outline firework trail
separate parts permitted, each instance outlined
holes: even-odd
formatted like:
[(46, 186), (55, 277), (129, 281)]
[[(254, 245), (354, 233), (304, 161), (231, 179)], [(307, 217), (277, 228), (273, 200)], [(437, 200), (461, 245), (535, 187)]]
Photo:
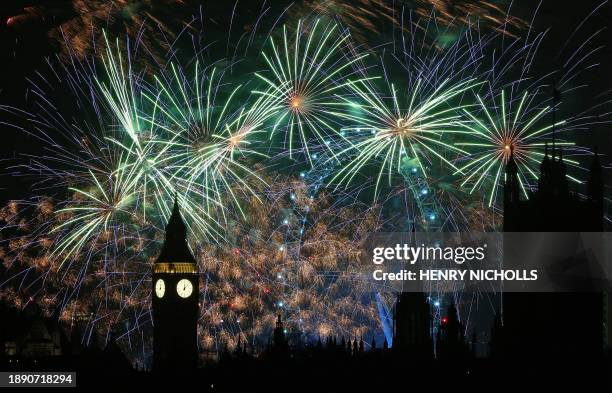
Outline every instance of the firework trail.
[[(182, 1), (170, 0), (131, 0), (91, 1), (76, 0), (64, 2), (49, 2), (49, 4), (34, 2), (23, 7), (20, 13), (12, 16), (6, 22), (9, 28), (17, 30), (23, 29), (42, 28), (46, 30), (50, 39), (66, 45), (60, 45), (60, 54), (65, 61), (74, 58), (84, 60), (99, 48), (103, 49), (105, 44), (102, 32), (104, 28), (119, 36), (126, 34), (133, 40), (137, 40), (150, 51), (165, 53), (170, 47), (164, 44), (169, 42), (168, 37), (176, 36), (175, 32), (181, 27), (181, 22), (177, 25), (163, 23), (160, 18), (171, 10), (175, 12), (181, 8)], [(181, 21), (185, 18), (180, 17), (174, 20)]]
[[(361, 44), (371, 46), (372, 41), (376, 42), (376, 37), (390, 32), (398, 28), (410, 30), (405, 24), (409, 18), (411, 23), (417, 30), (428, 31), (428, 26), (436, 25), (441, 27), (450, 33), (454, 30), (477, 27), (482, 30), (491, 30), (507, 36), (514, 36), (526, 28), (528, 23), (510, 14), (510, 3), (497, 5), (487, 1), (412, 0), (395, 2), (389, 2), (382, 0), (356, 0), (352, 1), (332, 0), (313, 0), (298, 2), (288, 9), (289, 17), (295, 20), (309, 16), (321, 18), (331, 21), (335, 21), (349, 28), (353, 37)], [(440, 39), (446, 39), (446, 35), (438, 36), (434, 33), (432, 38), (440, 44)], [(406, 18), (407, 11), (415, 17)]]

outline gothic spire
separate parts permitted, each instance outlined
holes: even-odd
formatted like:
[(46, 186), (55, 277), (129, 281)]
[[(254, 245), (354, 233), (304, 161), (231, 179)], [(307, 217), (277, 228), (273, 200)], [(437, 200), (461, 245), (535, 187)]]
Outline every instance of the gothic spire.
[(162, 251), (159, 256), (157, 262), (164, 263), (180, 262), (195, 263), (195, 260), (188, 246), (186, 238), (187, 236), (187, 228), (181, 216), (177, 197), (175, 194), (173, 209), (167, 224), (165, 234), (165, 240)]
[(561, 94), (557, 87), (556, 80), (553, 84), (552, 110), (552, 157), (554, 161), (556, 151), (556, 115), (557, 105), (561, 98)]

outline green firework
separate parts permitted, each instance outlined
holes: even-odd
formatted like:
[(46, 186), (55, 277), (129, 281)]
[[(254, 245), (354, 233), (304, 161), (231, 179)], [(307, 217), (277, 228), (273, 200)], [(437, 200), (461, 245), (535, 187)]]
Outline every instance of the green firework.
[(450, 135), (466, 132), (461, 129), (462, 119), (459, 112), (464, 106), (455, 102), (458, 97), (478, 84), (472, 78), (454, 83), (447, 79), (428, 92), (423, 87), (423, 81), (419, 80), (407, 95), (407, 100), (401, 100), (398, 96), (398, 91), (392, 83), (390, 87), (390, 98), (386, 98), (374, 89), (368, 81), (351, 82), (350, 86), (361, 102), (358, 106), (361, 114), (345, 116), (353, 125), (344, 129), (351, 141), (349, 146), (340, 151), (340, 155), (348, 155), (348, 160), (333, 178), (331, 182), (348, 185), (367, 165), (374, 164), (376, 168), (375, 195), (378, 195), (381, 181), (386, 176), (390, 186), (394, 176), (401, 176), (402, 163), (408, 161), (412, 163), (413, 170), (418, 172), (426, 179), (428, 175), (427, 167), (433, 160), (437, 160), (455, 170), (459, 170), (445, 154), (464, 154), (463, 150), (450, 143)]
[[(504, 178), (504, 168), (512, 152), (519, 169), (518, 175), (523, 194), (528, 198), (528, 190), (538, 178), (538, 167), (546, 153), (546, 149), (555, 129), (566, 124), (565, 120), (556, 121), (554, 125), (544, 119), (554, 110), (549, 106), (534, 107), (536, 96), (525, 91), (518, 100), (508, 101), (503, 90), (499, 96), (499, 106), (489, 105), (478, 95), (476, 95), (479, 113), (465, 109), (463, 110), (469, 121), (463, 123), (468, 132), (469, 140), (459, 141), (454, 144), (463, 149), (469, 149), (468, 161), (459, 167), (456, 173), (465, 174), (461, 186), (468, 187), (470, 194), (481, 188), (486, 194), (489, 206), (494, 206), (499, 188)], [(555, 146), (570, 147), (575, 143), (557, 140)], [(566, 163), (577, 167), (578, 161), (565, 158)], [(579, 182), (579, 180), (568, 175), (571, 180)]]
[(282, 41), (279, 45), (270, 37), (270, 51), (262, 54), (269, 70), (269, 74), (255, 73), (265, 84), (268, 90), (256, 92), (272, 100), (279, 110), (274, 119), (270, 136), (272, 138), (281, 133), (288, 153), (292, 159), (298, 149), (302, 148), (308, 161), (312, 163), (310, 143), (317, 142), (328, 147), (329, 140), (338, 137), (341, 126), (338, 121), (342, 116), (342, 110), (345, 106), (339, 98), (346, 84), (346, 76), (355, 73), (359, 62), (366, 55), (354, 55), (351, 50), (348, 32), (339, 31), (338, 25), (332, 24), (322, 27), (318, 20), (308, 27), (299, 21), (294, 35), (289, 34), (285, 25), (283, 28)]

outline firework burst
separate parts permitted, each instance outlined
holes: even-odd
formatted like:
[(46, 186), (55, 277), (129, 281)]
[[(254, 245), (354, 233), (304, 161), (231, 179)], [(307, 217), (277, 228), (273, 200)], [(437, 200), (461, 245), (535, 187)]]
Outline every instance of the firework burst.
[(359, 98), (365, 103), (359, 107), (363, 114), (353, 118), (357, 125), (343, 128), (345, 132), (352, 133), (351, 144), (340, 153), (352, 154), (348, 164), (344, 165), (330, 181), (340, 184), (349, 184), (367, 163), (375, 162), (378, 168), (375, 185), (375, 195), (379, 194), (379, 184), (386, 173), (390, 185), (394, 175), (398, 175), (407, 165), (412, 172), (420, 172), (423, 177), (428, 177), (427, 167), (433, 164), (432, 160), (437, 159), (452, 168), (459, 169), (443, 155), (448, 152), (463, 153), (461, 149), (448, 142), (448, 135), (464, 132), (459, 127), (461, 123), (460, 110), (465, 106), (452, 101), (478, 84), (475, 80), (471, 79), (455, 83), (445, 80), (426, 93), (423, 81), (419, 79), (407, 97), (407, 105), (401, 105), (397, 90), (393, 84), (390, 85), (390, 99), (386, 99), (367, 82), (351, 82), (350, 86)]
[(271, 52), (262, 52), (271, 75), (256, 74), (267, 86), (268, 90), (258, 93), (267, 97), (280, 107), (280, 111), (275, 118), (271, 133), (271, 138), (280, 132), (284, 137), (284, 144), (292, 159), (299, 145), (303, 148), (308, 161), (312, 163), (309, 145), (314, 139), (325, 145), (331, 138), (338, 138), (340, 109), (337, 96), (341, 94), (345, 83), (343, 78), (354, 73), (351, 67), (356, 65), (366, 55), (356, 56), (352, 55), (348, 33), (341, 30), (335, 23), (323, 27), (318, 19), (310, 26), (300, 20), (292, 37), (285, 25), (283, 28), (282, 41), (279, 46), (271, 36), (270, 41)]
[[(233, 86), (223, 81), (223, 72), (214, 67), (203, 67), (196, 60), (193, 78), (189, 78), (183, 70), (171, 64), (171, 76), (156, 77), (155, 89), (144, 96), (153, 106), (153, 116), (148, 120), (158, 136), (157, 143), (167, 148), (168, 169), (172, 172), (171, 178), (180, 194), (192, 199), (188, 209), (197, 217), (202, 209), (206, 216), (213, 215), (215, 211), (221, 211), (221, 217), (226, 218), (226, 200), (231, 201), (231, 205), (242, 213), (236, 192), (241, 191), (256, 195), (244, 179), (249, 176), (258, 177), (248, 161), (249, 157), (266, 156), (252, 147), (264, 132), (266, 120), (276, 112), (275, 104), (262, 96), (256, 97), (252, 100), (240, 96), (242, 85)], [(233, 186), (234, 182), (243, 186), (240, 190)]]
[[(479, 95), (476, 96), (479, 110), (478, 114), (471, 110), (463, 109), (470, 121), (463, 124), (470, 132), (470, 141), (455, 142), (455, 145), (463, 149), (471, 149), (469, 160), (458, 168), (457, 173), (466, 174), (460, 186), (469, 188), (471, 193), (480, 188), (485, 188), (489, 207), (495, 204), (499, 186), (503, 183), (504, 167), (512, 154), (518, 166), (519, 181), (525, 197), (528, 197), (528, 190), (535, 185), (538, 178), (538, 167), (547, 153), (548, 144), (572, 149), (575, 143), (561, 140), (554, 141), (555, 130), (567, 124), (565, 120), (547, 122), (546, 119), (554, 109), (548, 105), (536, 107), (537, 95), (525, 91), (517, 100), (507, 101), (505, 91), (501, 91), (498, 106), (487, 105)], [(566, 163), (575, 167), (579, 165), (577, 161), (566, 158)], [(579, 180), (568, 175), (573, 181), (580, 182)]]

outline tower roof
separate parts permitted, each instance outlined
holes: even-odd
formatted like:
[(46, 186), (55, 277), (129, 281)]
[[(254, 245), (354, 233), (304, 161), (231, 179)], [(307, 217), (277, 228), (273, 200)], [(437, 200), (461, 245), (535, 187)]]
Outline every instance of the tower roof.
[(165, 230), (165, 241), (161, 252), (156, 262), (184, 262), (195, 263), (195, 260), (188, 246), (186, 238), (187, 234), (187, 228), (181, 216), (177, 198), (175, 197), (173, 209)]

